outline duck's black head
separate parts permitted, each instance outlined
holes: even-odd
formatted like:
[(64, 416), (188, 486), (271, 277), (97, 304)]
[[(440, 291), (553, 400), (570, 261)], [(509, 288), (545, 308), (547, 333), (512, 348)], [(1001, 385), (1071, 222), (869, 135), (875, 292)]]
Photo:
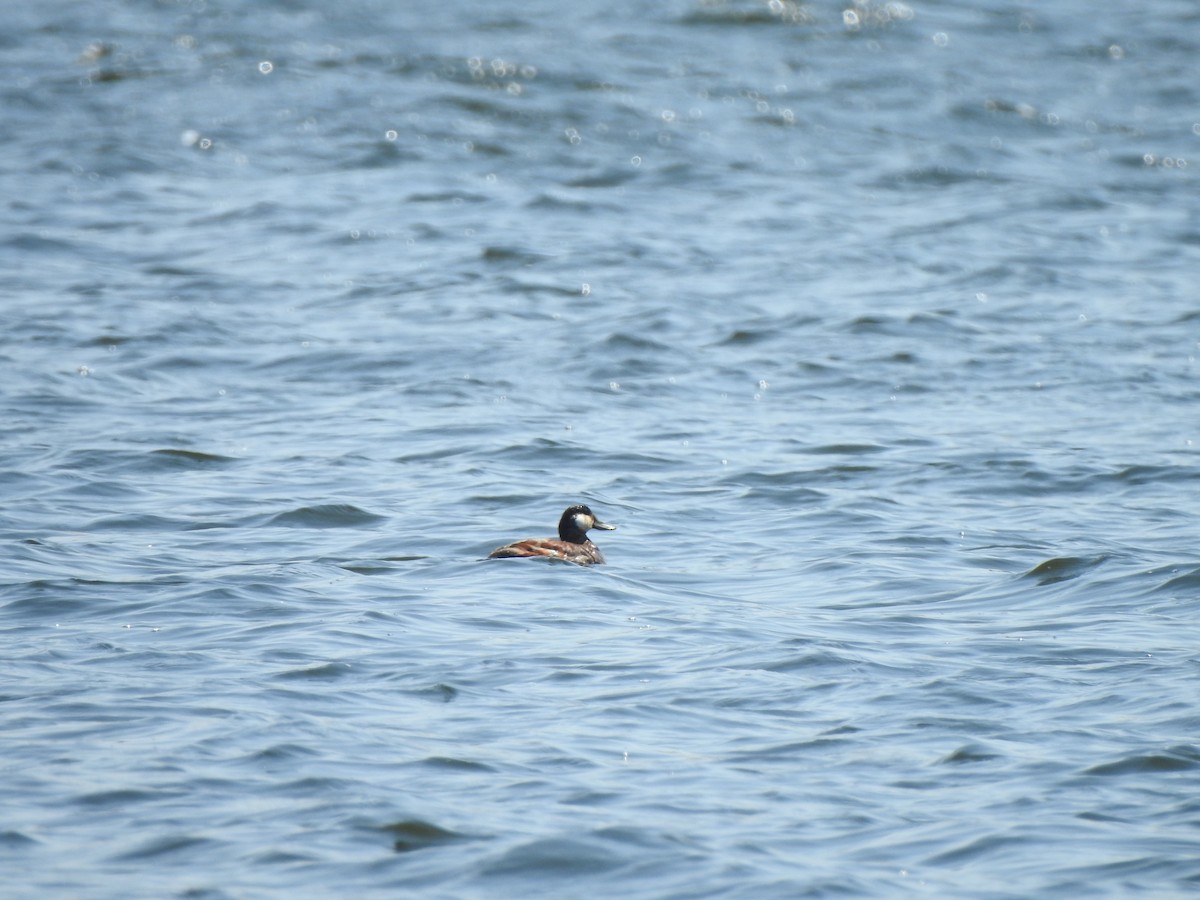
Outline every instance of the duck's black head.
[(591, 529), (614, 530), (616, 526), (599, 521), (587, 505), (577, 505), (568, 508), (563, 513), (558, 526), (559, 538), (564, 541), (581, 544), (587, 541), (587, 531)]

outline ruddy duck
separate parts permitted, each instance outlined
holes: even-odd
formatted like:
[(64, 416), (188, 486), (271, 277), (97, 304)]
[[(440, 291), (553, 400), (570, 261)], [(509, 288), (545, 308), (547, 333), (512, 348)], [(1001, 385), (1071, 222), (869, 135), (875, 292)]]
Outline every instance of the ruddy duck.
[(558, 539), (548, 538), (530, 538), (500, 547), (492, 551), (487, 558), (544, 557), (556, 558), (581, 565), (603, 564), (605, 560), (599, 549), (587, 536), (586, 532), (591, 529), (614, 530), (617, 526), (600, 522), (587, 505), (576, 505), (564, 510), (558, 525)]

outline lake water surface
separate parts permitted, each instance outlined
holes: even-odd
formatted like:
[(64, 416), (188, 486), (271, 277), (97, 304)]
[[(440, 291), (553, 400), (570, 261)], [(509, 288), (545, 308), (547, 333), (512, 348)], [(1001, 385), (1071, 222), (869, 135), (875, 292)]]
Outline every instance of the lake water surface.
[[(153, 0), (84, 4), (55, 1), (9, 8), (0, 40), (0, 634), (0, 895), (7, 897), (1108, 897), (1193, 895), (1200, 887), (1200, 81), (1200, 9), (1182, 0), (1138, 4), (697, 0), (589, 4)], [(620, 528), (597, 536), (609, 564), (590, 569), (534, 560), (483, 560), (497, 544), (552, 532), (562, 508), (580, 501)]]

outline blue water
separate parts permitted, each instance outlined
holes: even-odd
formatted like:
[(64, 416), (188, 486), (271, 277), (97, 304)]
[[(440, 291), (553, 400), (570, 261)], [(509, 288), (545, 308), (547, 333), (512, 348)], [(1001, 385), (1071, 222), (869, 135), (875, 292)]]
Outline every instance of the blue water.
[[(724, 2), (409, 4), (134, 0), (13, 5), (0, 32), (0, 631), (0, 895), (15, 897), (1073, 897), (1186, 896), (1200, 889), (1200, 571), (1196, 511), (1200, 488), (1200, 81), (1200, 11), (1184, 0), (1136, 4)], [(580, 501), (620, 530), (596, 533), (607, 566), (482, 559), (499, 543), (551, 533), (562, 508)]]

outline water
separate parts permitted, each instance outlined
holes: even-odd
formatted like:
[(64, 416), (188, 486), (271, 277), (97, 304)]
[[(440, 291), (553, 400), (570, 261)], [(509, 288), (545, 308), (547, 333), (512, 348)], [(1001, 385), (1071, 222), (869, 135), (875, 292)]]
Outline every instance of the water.
[[(0, 826), (5, 896), (427, 896), (432, 897), (1185, 896), (1200, 884), (1200, 717), (1196, 704), (1200, 560), (1196, 552), (1200, 211), (1197, 201), (1200, 17), (1190, 4), (801, 4), (689, 0), (577, 8), (555, 3), (147, 3), (39, 3), (8, 10), (2, 40), (0, 529), (3, 539)], [(509, 539), (550, 533), (563, 507), (582, 500), (621, 530), (597, 535), (610, 564), (593, 569), (481, 557)]]

